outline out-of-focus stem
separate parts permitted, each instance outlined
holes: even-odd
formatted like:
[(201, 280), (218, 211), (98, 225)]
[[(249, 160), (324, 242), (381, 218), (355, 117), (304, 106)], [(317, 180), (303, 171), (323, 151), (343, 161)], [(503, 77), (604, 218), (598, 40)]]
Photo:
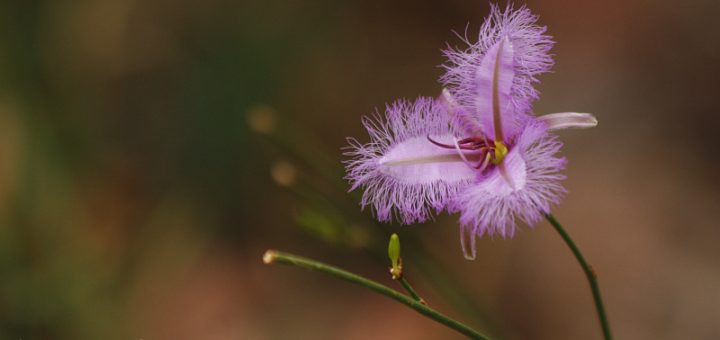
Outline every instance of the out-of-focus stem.
[(603, 331), (604, 339), (608, 340), (612, 339), (609, 323), (605, 312), (602, 298), (600, 292), (599, 286), (596, 275), (591, 265), (587, 263), (579, 249), (569, 235), (558, 221), (550, 213), (546, 213), (545, 217), (560, 235), (571, 250), (582, 268), (590, 285), (596, 308), (600, 323)]
[(464, 335), (472, 339), (490, 339), (490, 338), (466, 325), (447, 316), (408, 296), (386, 286), (355, 274), (320, 262), (294, 255), (271, 250), (267, 250), (263, 257), (263, 262), (267, 264), (275, 263), (279, 263), (291, 265), (328, 274), (340, 279), (356, 284), (391, 298), (444, 325), (459, 332)]

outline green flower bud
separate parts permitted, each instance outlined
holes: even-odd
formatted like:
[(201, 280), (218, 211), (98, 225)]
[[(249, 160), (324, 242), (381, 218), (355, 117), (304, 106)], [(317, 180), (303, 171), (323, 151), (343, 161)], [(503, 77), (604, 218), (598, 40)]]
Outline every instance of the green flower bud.
[(392, 267), (390, 268), (390, 272), (394, 280), (395, 279), (399, 279), (402, 275), (402, 262), (400, 256), (400, 241), (398, 235), (395, 233), (393, 233), (390, 238), (388, 246), (388, 255), (391, 261)]

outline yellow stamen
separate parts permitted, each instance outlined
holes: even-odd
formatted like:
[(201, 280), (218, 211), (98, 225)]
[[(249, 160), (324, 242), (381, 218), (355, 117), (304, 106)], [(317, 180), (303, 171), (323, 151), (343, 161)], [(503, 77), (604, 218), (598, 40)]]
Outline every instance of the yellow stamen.
[(493, 165), (498, 165), (502, 163), (508, 152), (508, 148), (507, 147), (503, 142), (499, 141), (494, 141), (495, 156), (492, 160)]

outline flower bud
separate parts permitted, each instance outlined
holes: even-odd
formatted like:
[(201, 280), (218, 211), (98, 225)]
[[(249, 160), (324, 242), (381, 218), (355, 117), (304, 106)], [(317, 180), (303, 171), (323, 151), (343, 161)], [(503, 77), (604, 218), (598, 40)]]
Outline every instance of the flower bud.
[(398, 235), (395, 233), (393, 233), (390, 238), (388, 246), (388, 255), (391, 261), (392, 267), (389, 269), (393, 279), (399, 279), (402, 275), (402, 262), (400, 256), (400, 243)]

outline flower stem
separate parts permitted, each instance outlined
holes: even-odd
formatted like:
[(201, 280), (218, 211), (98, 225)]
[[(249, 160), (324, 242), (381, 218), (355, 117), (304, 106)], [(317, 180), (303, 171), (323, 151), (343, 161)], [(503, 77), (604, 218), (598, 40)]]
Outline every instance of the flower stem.
[(403, 276), (399, 278), (399, 280), (404, 289), (417, 301), (425, 305), (427, 305), (427, 304), (424, 299), (422, 299), (412, 287), (408, 281), (406, 280), (404, 276)]
[(604, 339), (608, 340), (612, 339), (609, 323), (605, 311), (596, 275), (591, 265), (587, 263), (579, 249), (559, 222), (549, 213), (545, 213), (545, 217), (560, 235), (571, 250), (581, 266), (586, 276), (591, 288), (597, 312), (604, 336)]
[(279, 263), (291, 265), (328, 274), (340, 279), (359, 285), (386, 296), (393, 299), (442, 324), (463, 334), (472, 339), (484, 339), (488, 340), (491, 339), (466, 325), (447, 316), (408, 296), (386, 286), (376, 282), (344, 270), (322, 263), (313, 260), (290, 254), (271, 250), (267, 250), (263, 257), (264, 264)]

